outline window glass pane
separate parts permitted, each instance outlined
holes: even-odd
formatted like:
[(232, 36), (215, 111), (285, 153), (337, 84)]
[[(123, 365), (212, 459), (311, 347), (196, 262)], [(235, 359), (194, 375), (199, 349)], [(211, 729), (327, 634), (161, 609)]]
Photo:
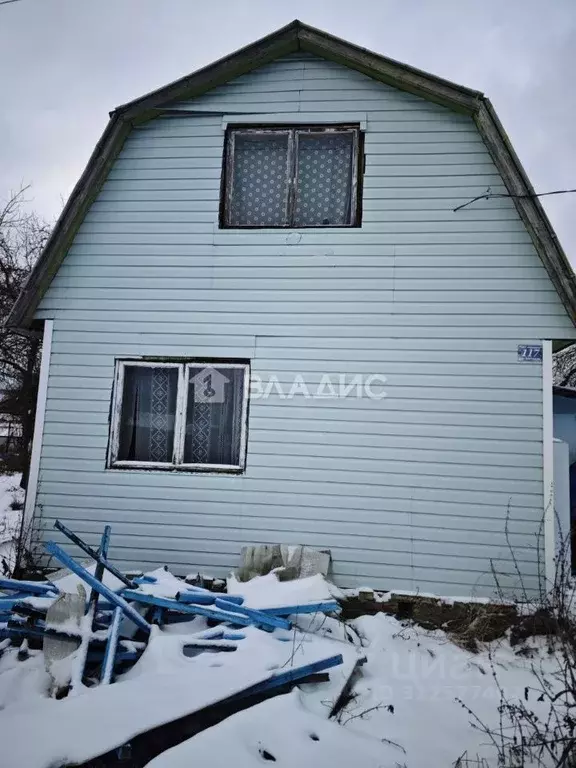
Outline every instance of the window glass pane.
[(353, 143), (353, 134), (313, 133), (299, 132), (298, 137), (298, 170), (295, 218), (294, 226), (333, 226), (351, 224), (351, 207)]
[(234, 145), (234, 164), (233, 185), (229, 216), (229, 224), (239, 226), (278, 226), (286, 223), (286, 207), (288, 191), (287, 161), (288, 153), (288, 134), (256, 134), (236, 133)]
[(118, 460), (124, 460), (148, 462), (171, 462), (173, 455), (174, 431), (178, 378), (178, 369), (169, 367), (124, 366), (124, 384), (120, 425)]
[(190, 365), (184, 452), (184, 463), (203, 464), (238, 465), (240, 460), (241, 433), (242, 427), (242, 408), (244, 396), (244, 369), (193, 366)]

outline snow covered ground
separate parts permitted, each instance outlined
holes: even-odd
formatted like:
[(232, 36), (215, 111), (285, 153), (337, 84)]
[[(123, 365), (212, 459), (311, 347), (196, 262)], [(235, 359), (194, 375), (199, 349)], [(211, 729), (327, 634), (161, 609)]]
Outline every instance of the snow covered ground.
[[(8, 574), (14, 566), (15, 548), (15, 542), (19, 534), (22, 510), (21, 509), (24, 499), (24, 492), (20, 487), (20, 474), (8, 475), (0, 475), (0, 574)], [(18, 505), (17, 510), (11, 507)]]
[[(497, 755), (487, 736), (470, 725), (474, 715), (489, 726), (498, 727), (501, 689), (509, 699), (524, 700), (530, 688), (538, 687), (534, 668), (551, 682), (557, 665), (539, 638), (513, 649), (506, 638), (484, 646), (476, 654), (457, 646), (443, 631), (428, 631), (383, 613), (346, 623), (320, 614), (297, 617), (295, 629), (267, 633), (253, 627), (244, 628), (235, 653), (223, 651), (186, 656), (182, 648), (207, 626), (203, 618), (154, 630), (147, 649), (135, 666), (112, 685), (84, 688), (60, 702), (48, 698), (49, 681), (40, 652), (33, 652), (27, 661), (16, 660), (16, 649), (6, 649), (0, 660), (0, 741), (6, 765), (21, 768), (55, 768), (113, 748), (137, 733), (191, 712), (291, 665), (341, 653), (345, 664), (330, 671), (331, 682), (305, 684), (296, 690), (237, 713), (151, 761), (152, 768), (187, 768), (194, 765), (210, 768), (257, 768), (270, 761), (286, 768), (403, 768), (450, 768), (463, 755), (463, 766), (497, 768)], [(263, 606), (327, 599), (333, 590), (321, 577), (281, 583), (270, 575), (246, 584), (229, 580), (230, 593), (243, 594), (248, 604)], [(359, 657), (366, 657), (366, 663), (356, 671), (349, 702), (334, 720), (328, 717), (346, 679)], [(155, 571), (158, 584), (142, 585), (143, 590), (171, 597), (183, 583), (164, 571)], [(534, 699), (534, 711), (542, 716), (547, 705)], [(35, 739), (13, 739), (14, 733), (35, 733)]]
[[(496, 766), (496, 756), (485, 735), (471, 727), (471, 718), (458, 699), (489, 725), (498, 726), (499, 692), (491, 671), (494, 664), (507, 695), (521, 699), (525, 689), (536, 683), (530, 668), (535, 661), (550, 672), (555, 665), (538, 643), (533, 643), (534, 658), (519, 657), (506, 641), (491, 644), (492, 662), (487, 649), (476, 655), (455, 646), (442, 632), (427, 632), (400, 624), (394, 618), (381, 614), (355, 620), (367, 660), (352, 691), (354, 698), (339, 716), (339, 724), (332, 724), (314, 708), (314, 684), (295, 697), (267, 702), (239, 714), (156, 759), (154, 768), (176, 768), (187, 765), (229, 766), (233, 756), (236, 768), (255, 768), (262, 763), (262, 749), (273, 755), (281, 765), (296, 768), (341, 765), (332, 761), (335, 754), (355, 756), (355, 768), (395, 767), (420, 768), (452, 766), (459, 756), (485, 757), (489, 766)], [(158, 635), (140, 661), (123, 681), (61, 701), (46, 699), (47, 678), (38, 654), (24, 662), (17, 662), (13, 651), (0, 659), (0, 730), (5, 755), (12, 755), (20, 768), (59, 765), (54, 758), (81, 760), (122, 740), (122, 713), (128, 714), (134, 734), (144, 721), (152, 727), (166, 719), (176, 718), (198, 706), (196, 699), (204, 688), (217, 698), (258, 680), (262, 670), (283, 661), (272, 654), (272, 638), (256, 630), (247, 631), (264, 637), (241, 641), (242, 665), (228, 668), (234, 654), (222, 653), (225, 664), (214, 661), (214, 653), (189, 659), (177, 653), (187, 640), (181, 625)], [(42, 742), (23, 741), (10, 747), (10, 734), (25, 727), (44, 734)], [(316, 743), (309, 734), (317, 734), (323, 743)], [(323, 700), (326, 708), (333, 702), (329, 697)], [(343, 641), (328, 641), (335, 646)]]
[[(410, 768), (429, 768), (433, 766), (452, 766), (459, 756), (466, 756), (474, 766), (483, 765), (476, 758), (485, 757), (489, 766), (497, 766), (495, 750), (484, 733), (471, 726), (472, 717), (466, 708), (488, 726), (498, 728), (499, 722), (500, 686), (508, 698), (521, 701), (527, 688), (540, 687), (532, 671), (537, 668), (550, 682), (557, 665), (540, 638), (521, 649), (511, 647), (507, 638), (485, 645), (477, 655), (458, 646), (441, 631), (427, 631), (415, 626), (404, 625), (386, 614), (360, 617), (352, 623), (360, 635), (368, 660), (354, 688), (355, 699), (340, 719), (345, 728), (390, 741), (395, 763)], [(544, 714), (546, 704), (534, 701), (535, 711)]]

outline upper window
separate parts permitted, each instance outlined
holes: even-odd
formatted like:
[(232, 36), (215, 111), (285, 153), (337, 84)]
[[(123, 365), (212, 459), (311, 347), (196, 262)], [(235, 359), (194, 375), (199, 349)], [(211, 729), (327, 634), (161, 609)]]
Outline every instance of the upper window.
[(244, 468), (249, 370), (248, 363), (157, 362), (117, 361), (109, 460), (111, 467), (240, 471)]
[(358, 164), (360, 131), (357, 127), (300, 127), (296, 128), (237, 128), (228, 130), (226, 140), (223, 208), (222, 224), (229, 227), (346, 227), (358, 225)]

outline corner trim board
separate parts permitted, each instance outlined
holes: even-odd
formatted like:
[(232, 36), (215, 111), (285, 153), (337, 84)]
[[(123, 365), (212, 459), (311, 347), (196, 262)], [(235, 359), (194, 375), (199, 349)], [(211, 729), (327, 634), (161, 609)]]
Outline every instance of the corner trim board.
[(49, 372), (54, 321), (49, 319), (44, 321), (44, 326), (37, 400), (28, 485), (26, 492), (24, 512), (22, 526), (22, 532), (23, 536), (29, 536), (35, 510), (38, 486), (41, 453), (42, 447), (46, 408)]
[(543, 524), (544, 546), (544, 567), (545, 587), (549, 588), (554, 584), (556, 568), (555, 557), (556, 550), (555, 525), (554, 479), (553, 453), (554, 449), (553, 438), (553, 403), (552, 340), (543, 340), (542, 371), (543, 419)]

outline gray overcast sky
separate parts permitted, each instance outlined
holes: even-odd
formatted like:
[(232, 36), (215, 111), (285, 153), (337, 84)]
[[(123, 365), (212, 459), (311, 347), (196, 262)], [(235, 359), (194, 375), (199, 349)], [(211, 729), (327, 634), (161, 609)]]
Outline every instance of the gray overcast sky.
[[(484, 91), (492, 100), (537, 191), (576, 186), (576, 0), (302, 0), (110, 0), (23, 0), (0, 6), (0, 80), (2, 87), (0, 114), (0, 199), (22, 183), (32, 183), (31, 204), (48, 219), (58, 214), (105, 125), (109, 110), (206, 64), (296, 18), (371, 49), (468, 86)], [(576, 264), (576, 194), (542, 200), (572, 261)]]

